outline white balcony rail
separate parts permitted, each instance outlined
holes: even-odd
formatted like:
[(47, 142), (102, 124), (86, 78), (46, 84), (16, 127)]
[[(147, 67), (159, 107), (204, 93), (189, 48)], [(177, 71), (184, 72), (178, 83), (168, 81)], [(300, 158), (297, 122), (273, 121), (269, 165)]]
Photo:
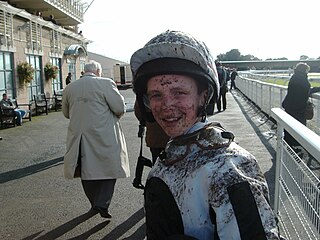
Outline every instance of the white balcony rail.
[(87, 3), (83, 1), (79, 0), (44, 0), (44, 1), (49, 3), (59, 9), (72, 16), (77, 19), (81, 22), (83, 22), (84, 7), (88, 4)]

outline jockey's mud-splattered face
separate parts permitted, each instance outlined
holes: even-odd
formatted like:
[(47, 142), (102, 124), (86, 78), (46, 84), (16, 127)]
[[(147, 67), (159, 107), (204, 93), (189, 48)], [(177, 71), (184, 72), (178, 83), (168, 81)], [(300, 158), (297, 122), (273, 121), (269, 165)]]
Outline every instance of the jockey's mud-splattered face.
[(187, 76), (179, 75), (173, 75), (161, 75), (153, 77), (148, 81), (147, 88), (147, 93), (152, 113), (158, 123), (170, 137), (176, 137), (184, 133), (198, 121), (199, 121), (198, 112), (199, 107), (204, 105), (206, 93), (205, 91), (199, 94), (195, 80)]

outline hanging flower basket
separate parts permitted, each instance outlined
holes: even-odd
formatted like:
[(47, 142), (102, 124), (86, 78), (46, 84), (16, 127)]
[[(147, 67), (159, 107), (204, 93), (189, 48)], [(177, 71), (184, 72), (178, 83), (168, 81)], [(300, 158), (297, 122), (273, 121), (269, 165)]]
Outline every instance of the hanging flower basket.
[(35, 71), (31, 64), (30, 64), (27, 62), (19, 62), (17, 66), (17, 72), (20, 84), (25, 84), (29, 83), (33, 80), (34, 76), (34, 71)]
[(47, 63), (44, 68), (45, 78), (48, 82), (51, 79), (55, 79), (57, 77), (58, 71), (58, 67), (54, 65), (50, 64), (52, 63)]

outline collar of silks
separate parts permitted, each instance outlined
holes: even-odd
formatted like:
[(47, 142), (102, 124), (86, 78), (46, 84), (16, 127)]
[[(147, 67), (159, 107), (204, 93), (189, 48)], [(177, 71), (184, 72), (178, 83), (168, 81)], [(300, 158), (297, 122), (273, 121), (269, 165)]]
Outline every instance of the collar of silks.
[(164, 151), (159, 156), (160, 160), (164, 165), (168, 166), (173, 164), (186, 158), (189, 154), (193, 152), (197, 152), (201, 150), (212, 150), (221, 148), (229, 146), (234, 139), (233, 133), (224, 130), (219, 123), (212, 122), (206, 125), (202, 128), (191, 133), (179, 136), (172, 139), (168, 142)]

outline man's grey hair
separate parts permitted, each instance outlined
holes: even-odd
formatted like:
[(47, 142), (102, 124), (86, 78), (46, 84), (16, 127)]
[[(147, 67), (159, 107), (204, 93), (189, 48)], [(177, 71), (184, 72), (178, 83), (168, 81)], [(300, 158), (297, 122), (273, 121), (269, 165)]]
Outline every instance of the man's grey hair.
[(85, 72), (91, 72), (95, 73), (98, 70), (100, 70), (100, 73), (102, 73), (102, 68), (100, 63), (95, 61), (91, 60), (89, 63), (85, 64), (84, 69)]

